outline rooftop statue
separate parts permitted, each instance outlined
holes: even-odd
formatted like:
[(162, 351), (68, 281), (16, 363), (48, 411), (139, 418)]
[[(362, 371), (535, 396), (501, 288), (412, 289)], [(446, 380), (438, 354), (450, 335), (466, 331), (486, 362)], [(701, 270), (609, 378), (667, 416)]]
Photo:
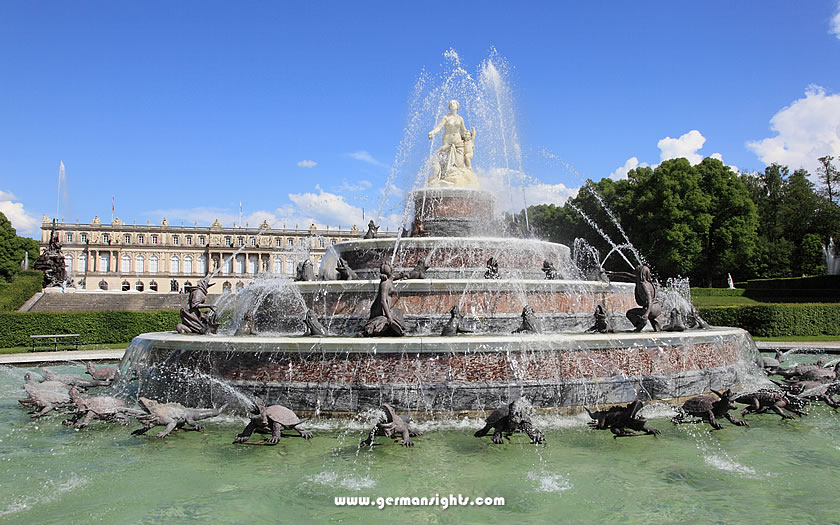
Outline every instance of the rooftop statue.
[(465, 125), (464, 120), (457, 112), (460, 107), (458, 101), (453, 99), (449, 103), (449, 113), (443, 116), (436, 126), (428, 134), (430, 141), (437, 134), (442, 132), (442, 145), (433, 155), (431, 161), (433, 173), (426, 185), (433, 187), (456, 187), (479, 188), (478, 178), (472, 170), (471, 160), (474, 154), (474, 143), (476, 135), (475, 127), (468, 130)]

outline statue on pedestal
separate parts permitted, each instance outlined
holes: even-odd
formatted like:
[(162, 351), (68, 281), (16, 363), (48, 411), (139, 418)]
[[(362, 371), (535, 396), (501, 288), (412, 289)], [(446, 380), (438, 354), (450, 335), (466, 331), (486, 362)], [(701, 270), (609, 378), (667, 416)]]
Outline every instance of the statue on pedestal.
[(43, 288), (54, 287), (62, 287), (68, 279), (64, 256), (61, 251), (61, 246), (58, 240), (58, 235), (56, 231), (56, 221), (54, 218), (47, 249), (34, 262), (33, 269), (44, 272), (44, 277), (42, 285)]
[(431, 160), (433, 173), (425, 185), (432, 187), (456, 187), (479, 188), (478, 178), (472, 170), (471, 161), (474, 154), (474, 144), (476, 133), (475, 126), (469, 130), (465, 127), (464, 119), (456, 113), (460, 107), (458, 101), (453, 99), (449, 103), (449, 113), (443, 116), (435, 128), (428, 133), (430, 141), (439, 132), (443, 133), (442, 145), (433, 155)]
[[(190, 333), (204, 334), (209, 333), (214, 333), (218, 327), (215, 312), (215, 306), (204, 304), (209, 286), (216, 284), (214, 283), (209, 283), (210, 277), (209, 275), (198, 282), (197, 286), (185, 286), (185, 290), (189, 293), (188, 303), (187, 307), (180, 310), (181, 323), (176, 324), (176, 331), (183, 334)], [(214, 312), (211, 316), (206, 316), (201, 310), (208, 309)]]

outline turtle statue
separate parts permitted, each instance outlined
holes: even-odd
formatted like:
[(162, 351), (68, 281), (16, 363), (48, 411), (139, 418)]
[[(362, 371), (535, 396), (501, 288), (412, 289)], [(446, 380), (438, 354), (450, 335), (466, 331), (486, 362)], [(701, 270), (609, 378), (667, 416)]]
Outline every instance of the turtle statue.
[(97, 369), (89, 360), (86, 364), (86, 373), (91, 376), (94, 380), (101, 381), (105, 381), (112, 384), (114, 380), (118, 378), (119, 374), (118, 370), (116, 368), (106, 367), (101, 367)]
[(445, 325), (441, 333), (442, 336), (453, 336), (459, 333), (472, 333), (472, 330), (461, 327), (461, 323), (463, 320), (463, 314), (461, 314), (457, 305), (454, 305), (450, 311), (450, 318)]
[(409, 438), (422, 435), (420, 431), (410, 425), (411, 419), (409, 416), (404, 416), (398, 415), (390, 404), (384, 403), (380, 406), (384, 412), (384, 416), (378, 421), (376, 425), (370, 432), (367, 438), (361, 442), (360, 446), (371, 446), (374, 442), (375, 436), (384, 436), (390, 438), (399, 433), (402, 437), (402, 445), (408, 447), (414, 447), (414, 442)]
[(509, 438), (510, 435), (517, 431), (526, 433), (531, 439), (531, 444), (541, 444), (545, 442), (544, 434), (537, 428), (533, 425), (531, 420), (525, 412), (524, 404), (522, 399), (518, 399), (508, 404), (502, 406), (493, 411), (487, 419), (485, 426), (481, 429), (475, 432), (474, 437), (482, 437), (488, 434), (491, 429), (494, 430), (492, 440), (494, 444), (503, 444), (503, 438)]
[(500, 279), (501, 277), (499, 270), (499, 265), (497, 259), (494, 257), (490, 257), (486, 264), (486, 270), (484, 276), (485, 279)]
[(591, 428), (601, 430), (608, 429), (614, 434), (613, 438), (624, 437), (629, 437), (643, 435), (658, 435), (661, 431), (646, 426), (647, 420), (639, 415), (640, 410), (645, 406), (640, 400), (636, 400), (625, 406), (614, 406), (604, 411), (598, 411), (592, 412), (588, 408), (584, 407), (589, 416), (592, 420), (588, 424)]
[(306, 325), (306, 331), (304, 335), (313, 336), (324, 336), (328, 335), (328, 331), (320, 322), (312, 309), (307, 309), (304, 320), (304, 324)]
[(312, 439), (312, 432), (306, 429), (295, 413), (287, 407), (280, 405), (271, 405), (267, 407), (262, 399), (255, 396), (251, 412), (251, 419), (243, 431), (236, 435), (234, 443), (242, 443), (247, 442), (251, 435), (255, 432), (259, 434), (270, 434), (271, 436), (265, 440), (268, 444), (276, 444), (282, 436), (282, 430), (295, 430), (299, 436), (305, 439)]
[(784, 360), (786, 354), (777, 349), (776, 349), (774, 357), (759, 356), (757, 363), (764, 371), (772, 374), (776, 373), (783, 368), (781, 364)]
[(594, 325), (587, 329), (586, 332), (613, 333), (614, 329), (603, 305), (597, 304), (594, 313), (594, 318), (595, 320)]
[(742, 416), (748, 413), (755, 413), (764, 412), (769, 409), (776, 413), (784, 419), (793, 419), (795, 418), (784, 410), (785, 409), (799, 416), (807, 415), (802, 409), (805, 401), (782, 390), (766, 388), (763, 388), (752, 392), (744, 392), (739, 394), (732, 399), (736, 403), (747, 405), (741, 412)]
[(126, 425), (130, 423), (130, 416), (142, 415), (143, 411), (135, 408), (130, 408), (125, 401), (111, 396), (103, 396), (83, 397), (75, 387), (69, 390), (69, 395), (76, 407), (74, 414), (70, 419), (63, 420), (63, 424), (78, 429), (88, 426), (93, 419), (116, 422)]
[(840, 393), (840, 381), (827, 383), (816, 381), (801, 381), (794, 383), (780, 386), (787, 389), (793, 395), (797, 398), (806, 401), (823, 401), (830, 407), (835, 409), (840, 408), (840, 403), (834, 399), (834, 395)]
[(358, 278), (357, 274), (350, 267), (346, 260), (340, 257), (339, 257), (336, 263), (336, 269), (338, 276), (338, 280), (357, 280)]
[(87, 378), (73, 374), (62, 374), (54, 372), (47, 368), (42, 368), (41, 371), (46, 381), (55, 381), (63, 383), (69, 386), (75, 386), (83, 389), (100, 386), (110, 386), (111, 382), (103, 380), (98, 380), (94, 378)]
[(165, 425), (164, 431), (157, 433), (156, 437), (163, 438), (169, 435), (173, 430), (180, 429), (186, 424), (190, 425), (194, 431), (200, 431), (204, 428), (197, 424), (197, 421), (217, 416), (225, 409), (227, 404), (217, 409), (206, 409), (188, 408), (178, 403), (163, 403), (141, 396), (139, 402), (145, 413), (135, 418), (142, 424), (143, 428), (133, 431), (131, 435), (143, 435), (155, 426)]
[(46, 381), (39, 383), (35, 381), (31, 373), (26, 373), (24, 388), (29, 397), (19, 400), (20, 404), (30, 409), (30, 417), (34, 418), (38, 418), (53, 410), (72, 406), (72, 401), (69, 394), (70, 386), (64, 383), (56, 381)]
[[(703, 395), (696, 396), (689, 399), (677, 410), (677, 414), (672, 420), (673, 424), (690, 423), (696, 423), (702, 421), (706, 421), (715, 429), (723, 429), (722, 425), (716, 419), (724, 416), (730, 422), (738, 426), (749, 426), (745, 420), (740, 420), (731, 415), (729, 411), (737, 408), (732, 401), (732, 391), (728, 389), (721, 393), (715, 390), (711, 391), (718, 396), (717, 400), (711, 396)], [(689, 415), (694, 416), (699, 419), (685, 420)]]
[(560, 279), (560, 276), (555, 267), (550, 261), (544, 260), (543, 264), (542, 269), (545, 275), (545, 279), (549, 280), (553, 280)]
[(541, 333), (542, 331), (541, 326), (532, 307), (526, 305), (523, 309), (521, 316), (522, 320), (520, 326), (511, 333), (520, 333), (524, 332)]
[(663, 331), (674, 332), (681, 332), (686, 330), (686, 328), (682, 315), (678, 309), (676, 308), (671, 310), (669, 323), (662, 328)]

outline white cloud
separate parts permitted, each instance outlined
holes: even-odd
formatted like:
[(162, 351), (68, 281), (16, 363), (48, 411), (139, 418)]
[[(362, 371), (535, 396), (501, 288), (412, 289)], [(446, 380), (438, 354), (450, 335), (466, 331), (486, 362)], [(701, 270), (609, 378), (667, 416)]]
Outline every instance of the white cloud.
[[(626, 179), (628, 172), (634, 169), (640, 165), (637, 157), (628, 158), (624, 165), (618, 168), (609, 175), (609, 179), (618, 180)], [(647, 166), (643, 163), (642, 165)]]
[(376, 159), (368, 152), (364, 150), (361, 150), (348, 154), (349, 157), (359, 161), (367, 163), (372, 165), (381, 167), (385, 167), (385, 164), (381, 162)]
[(818, 164), (817, 158), (826, 155), (840, 156), (840, 95), (826, 95), (825, 88), (813, 85), (806, 90), (804, 98), (797, 99), (790, 105), (781, 109), (770, 120), (771, 128), (777, 136), (747, 143), (747, 147), (751, 150), (766, 164), (777, 163), (785, 165), (793, 169), (804, 168), (814, 175)]
[(660, 160), (663, 161), (675, 158), (679, 158), (683, 157), (689, 160), (692, 165), (698, 164), (703, 158), (702, 154), (697, 153), (702, 147), (706, 140), (698, 130), (692, 130), (677, 138), (665, 137), (656, 144), (660, 150)]
[(11, 193), (0, 190), (0, 210), (7, 218), (15, 229), (18, 235), (31, 235), (37, 232), (40, 226), (40, 221), (25, 211), (23, 203), (19, 202), (13, 202), (18, 199)]
[(297, 166), (304, 168), (312, 168), (316, 166), (317, 164), (318, 163), (312, 160), (302, 160), (298, 162), (297, 161)]
[(372, 187), (372, 183), (370, 181), (362, 179), (355, 183), (349, 183), (345, 180), (343, 180), (341, 185), (338, 189), (338, 191), (357, 192), (366, 190)]
[(512, 209), (518, 211), (527, 206), (542, 204), (553, 204), (561, 207), (569, 197), (577, 196), (578, 188), (570, 188), (561, 183), (557, 184), (547, 184), (536, 179), (520, 173), (502, 168), (496, 168), (489, 170), (476, 170), (480, 180), (481, 188), (493, 194), (495, 198), (495, 209), (498, 214)]
[(834, 14), (830, 22), (830, 27), (829, 32), (834, 35), (840, 40), (840, 1), (838, 1), (836, 9)]

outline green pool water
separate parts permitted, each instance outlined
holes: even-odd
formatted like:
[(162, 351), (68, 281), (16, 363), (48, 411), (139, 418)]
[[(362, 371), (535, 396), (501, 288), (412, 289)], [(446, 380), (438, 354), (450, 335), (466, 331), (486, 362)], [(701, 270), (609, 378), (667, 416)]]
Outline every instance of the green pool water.
[[(613, 439), (609, 432), (589, 430), (583, 417), (537, 420), (546, 431), (547, 446), (528, 445), (524, 435), (516, 435), (510, 444), (498, 445), (472, 436), (480, 421), (426, 422), (413, 450), (389, 445), (360, 450), (358, 444), (367, 430), (360, 421), (316, 421), (309, 424), (316, 436), (310, 441), (291, 437), (274, 446), (232, 445), (233, 436), (244, 427), (244, 419), (225, 417), (209, 421), (205, 432), (182, 432), (164, 440), (130, 435), (132, 428), (98, 422), (79, 432), (62, 425), (62, 415), (52, 415), (33, 422), (18, 404), (26, 368), (0, 367), (0, 522), (19, 523), (454, 523), (840, 523), (840, 415), (827, 407), (812, 407), (807, 418), (783, 422), (774, 414), (751, 416), (749, 429), (726, 424), (723, 431), (711, 431), (707, 425), (671, 425), (666, 407), (652, 407), (651, 425), (662, 430), (661, 436)], [(446, 498), (450, 496), (504, 498), (504, 506), (355, 506), (336, 506), (335, 497)], [(56, 370), (82, 372), (82, 368), (66, 366)]]

